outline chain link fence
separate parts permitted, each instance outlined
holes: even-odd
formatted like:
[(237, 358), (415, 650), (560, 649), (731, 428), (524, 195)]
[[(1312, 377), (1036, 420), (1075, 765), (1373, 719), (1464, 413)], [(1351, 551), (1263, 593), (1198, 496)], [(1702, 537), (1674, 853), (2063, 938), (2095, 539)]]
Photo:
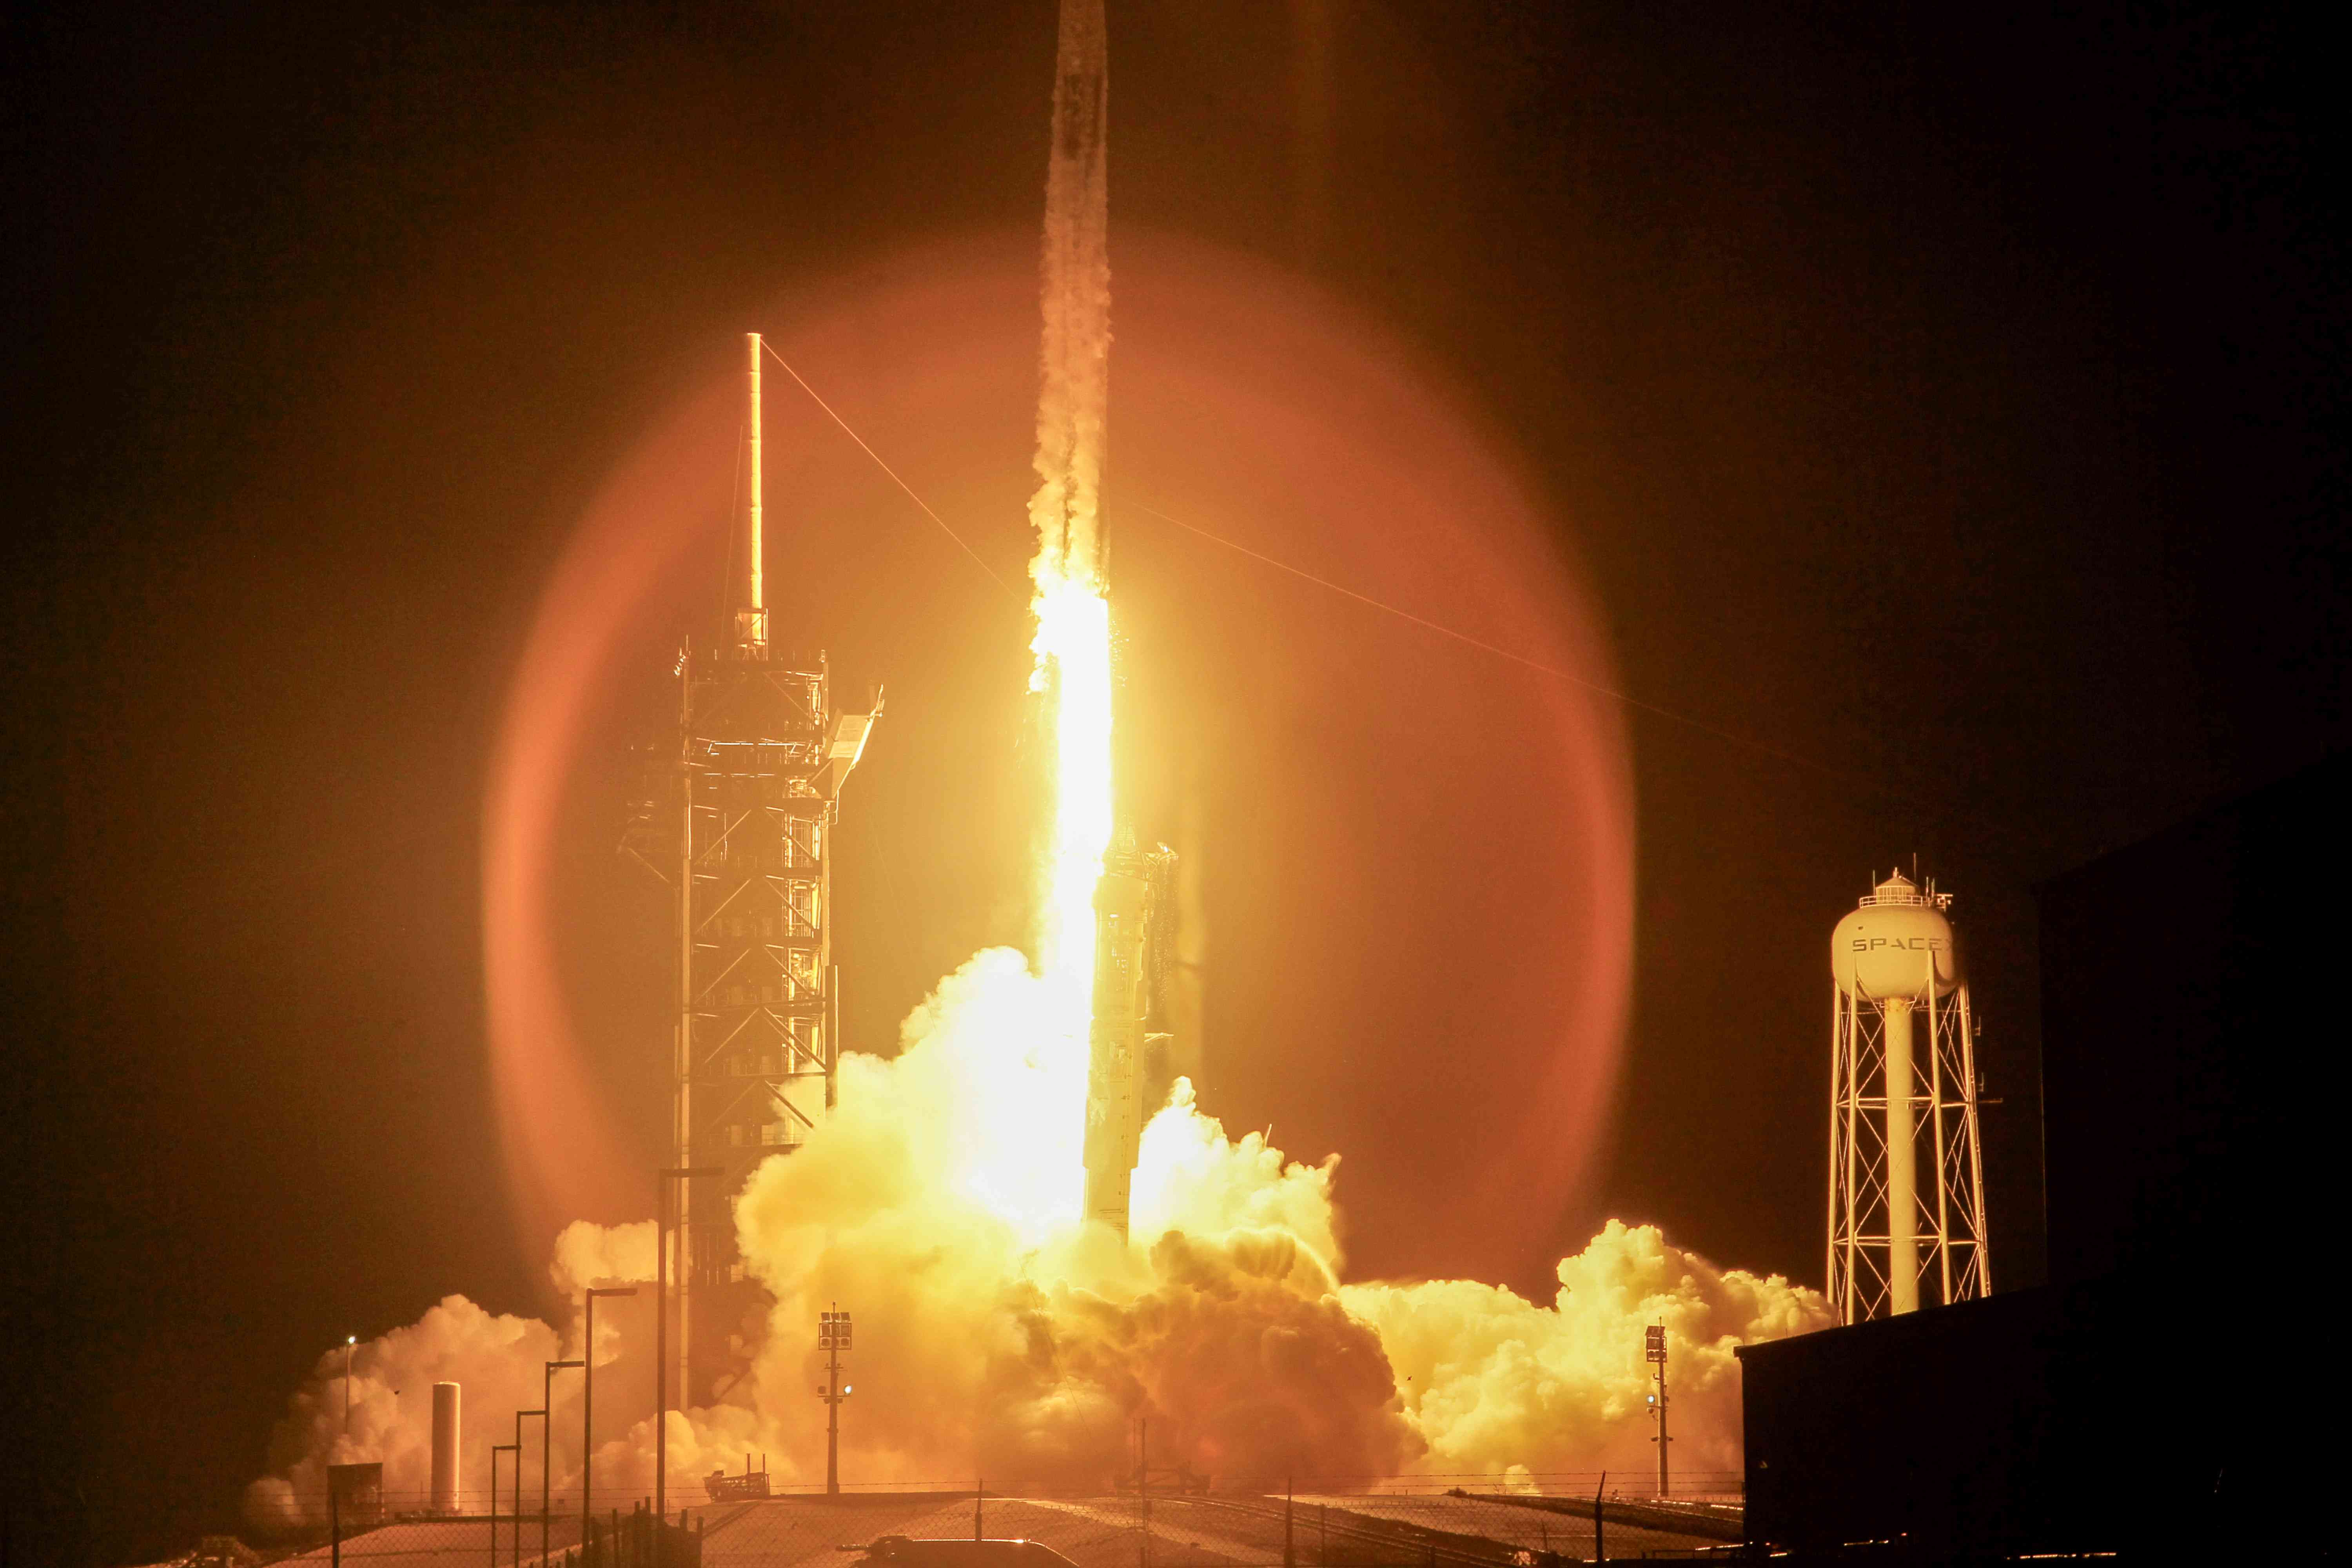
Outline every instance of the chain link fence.
[[(583, 1521), (578, 1497), (551, 1494), (543, 1514), (534, 1488), (524, 1487), (520, 1517), (503, 1488), (495, 1519), (484, 1496), (460, 1499), (462, 1512), (435, 1516), (425, 1498), (383, 1493), (379, 1512), (339, 1520), (334, 1540), (312, 1526), (262, 1549), (218, 1537), (173, 1562), (173, 1568), (256, 1568), (279, 1562), (317, 1568), (346, 1563), (359, 1568), (858, 1568), (877, 1540), (1034, 1541), (1081, 1568), (1546, 1568), (1598, 1559), (1702, 1557), (1729, 1552), (1743, 1534), (1736, 1474), (1676, 1477), (1674, 1497), (1657, 1498), (1650, 1478), (1516, 1474), (1507, 1484), (1494, 1477), (1362, 1480), (1206, 1481), (1178, 1477), (1142, 1491), (1066, 1492), (1042, 1487), (897, 1483), (712, 1499), (699, 1483), (671, 1491), (669, 1520), (656, 1521), (649, 1500), (598, 1492), (593, 1521)], [(323, 1517), (325, 1498), (305, 1500), (307, 1518)]]

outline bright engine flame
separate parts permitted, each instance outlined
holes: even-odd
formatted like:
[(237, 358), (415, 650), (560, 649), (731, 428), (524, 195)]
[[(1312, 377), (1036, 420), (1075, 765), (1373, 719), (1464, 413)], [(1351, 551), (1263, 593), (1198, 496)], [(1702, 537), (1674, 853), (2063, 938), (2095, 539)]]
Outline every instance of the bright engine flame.
[(1111, 642), (1101, 551), (1101, 481), (1110, 337), (1103, 123), (1106, 50), (1101, 0), (1067, 0), (1062, 9), (1041, 272), (1042, 353), (1034, 465), (1040, 482), (1028, 508), (1039, 544), (1030, 570), (1034, 589), (1032, 689), (1046, 703), (1053, 795), (1033, 959), (1043, 995), (1022, 1059), (1025, 1104), (1013, 1122), (1015, 1140), (992, 1139), (992, 1156), (966, 1187), (1033, 1243), (1082, 1217), (1085, 1200), (1084, 1156), (1095, 955), (1095, 897), (1113, 826)]
[(1046, 728), (1053, 745), (1051, 827), (1041, 879), (1035, 963), (1043, 991), (1031, 1084), (1037, 1099), (1029, 1147), (1017, 1157), (1041, 1162), (1054, 1175), (1043, 1184), (1024, 1184), (1045, 1198), (1045, 1211), (1003, 1215), (1030, 1237), (1079, 1219), (1084, 1192), (1083, 1148), (1095, 963), (1095, 894), (1112, 832), (1111, 681), (1108, 605), (1097, 584), (1059, 573), (1062, 563), (1048, 551), (1037, 559), (1033, 687), (1050, 706)]

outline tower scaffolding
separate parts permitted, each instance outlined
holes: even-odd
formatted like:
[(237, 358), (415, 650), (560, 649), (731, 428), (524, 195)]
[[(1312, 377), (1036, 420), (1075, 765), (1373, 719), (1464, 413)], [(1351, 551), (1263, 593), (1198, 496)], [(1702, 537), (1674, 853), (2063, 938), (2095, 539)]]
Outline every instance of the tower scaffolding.
[(675, 1167), (717, 1169), (718, 1179), (687, 1184), (682, 1223), (668, 1236), (676, 1295), (669, 1386), (688, 1405), (714, 1399), (747, 1364), (764, 1314), (761, 1292), (744, 1277), (732, 1219), (734, 1201), (761, 1160), (796, 1149), (838, 1101), (838, 986), (832, 932), (832, 839), (842, 784), (856, 764), (882, 706), (879, 692), (863, 713), (836, 710), (826, 654), (803, 658), (771, 646), (765, 593), (761, 420), (761, 337), (745, 336), (745, 417), (726, 636), (713, 646), (681, 649), (676, 749), (667, 766), (652, 769), (627, 846), (668, 882), (674, 901), (671, 1148)]

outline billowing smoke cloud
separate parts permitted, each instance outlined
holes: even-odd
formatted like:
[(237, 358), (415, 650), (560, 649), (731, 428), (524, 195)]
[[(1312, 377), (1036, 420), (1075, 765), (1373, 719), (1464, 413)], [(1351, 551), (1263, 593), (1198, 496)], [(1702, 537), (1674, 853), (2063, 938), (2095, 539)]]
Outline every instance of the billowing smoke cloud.
[(322, 1356), (273, 1434), (268, 1474), (249, 1486), (245, 1501), (248, 1521), (266, 1531), (323, 1522), (327, 1465), (381, 1460), (387, 1500), (397, 1506), (419, 1507), (429, 1490), (433, 1383), (460, 1383), (470, 1416), (463, 1428), (460, 1475), (472, 1507), (486, 1500), (490, 1445), (507, 1441), (512, 1411), (539, 1406), (544, 1361), (561, 1359), (557, 1332), (539, 1321), (489, 1313), (463, 1296), (451, 1295), (426, 1311), (416, 1322), (361, 1344), (350, 1352), (349, 1417), (345, 1417), (345, 1347), (338, 1346)]
[[(689, 1498), (698, 1477), (764, 1455), (781, 1485), (822, 1479), (824, 1418), (813, 1323), (827, 1305), (854, 1308), (859, 1329), (843, 1423), (843, 1466), (860, 1481), (952, 1481), (974, 1476), (1093, 1488), (1132, 1469), (1135, 1421), (1149, 1419), (1153, 1461), (1211, 1477), (1487, 1475), (1645, 1468), (1650, 1450), (1642, 1327), (1664, 1321), (1673, 1359), (1678, 1468), (1736, 1468), (1739, 1415), (1733, 1344), (1822, 1327), (1829, 1317), (1818, 1293), (1716, 1265), (1669, 1244), (1654, 1227), (1612, 1224), (1559, 1269), (1560, 1294), (1547, 1307), (1475, 1281), (1342, 1284), (1334, 1162), (1289, 1163), (1257, 1132), (1231, 1140), (1182, 1085), (1148, 1129), (1135, 1189), (1135, 1241), (1069, 1225), (1039, 1240), (1024, 1234), (1024, 1074), (1055, 1070), (1027, 1058), (1020, 1025), (1041, 984), (1017, 952), (979, 954), (911, 1016), (898, 1058), (845, 1058), (840, 1110), (796, 1152), (764, 1163), (737, 1206), (743, 1256), (775, 1298), (765, 1344), (724, 1404), (671, 1416), (671, 1485)], [(577, 1352), (577, 1329), (495, 1315), (457, 1296), (355, 1352), (351, 1435), (342, 1435), (340, 1348), (324, 1356), (278, 1431), (271, 1470), (247, 1500), (257, 1523), (314, 1511), (327, 1462), (381, 1458), (388, 1491), (421, 1497), (427, 1482), (432, 1381), (466, 1385), (465, 1487), (480, 1494), (489, 1442), (509, 1440), (512, 1411), (539, 1405), (543, 1361)], [(633, 1303), (599, 1309), (598, 1487), (635, 1496), (652, 1479), (649, 1318)], [(650, 1226), (567, 1229), (552, 1269), (561, 1289), (651, 1273)], [(577, 1374), (558, 1375), (554, 1489), (577, 1486)]]
[(1781, 1279), (1723, 1268), (1668, 1243), (1657, 1227), (1611, 1221), (1582, 1252), (1558, 1264), (1560, 1289), (1552, 1306), (1538, 1306), (1504, 1289), (1462, 1280), (1345, 1286), (1339, 1293), (1347, 1310), (1374, 1328), (1408, 1396), (1409, 1420), (1427, 1447), (1418, 1469), (1442, 1474), (1507, 1475), (1517, 1467), (1537, 1473), (1608, 1469), (1639, 1473), (1655, 1463), (1646, 1399), (1653, 1386), (1642, 1352), (1644, 1326), (1662, 1323), (1666, 1331), (1675, 1465), (1684, 1471), (1729, 1471), (1741, 1468), (1739, 1386), (1733, 1346), (1824, 1328), (1832, 1319), (1822, 1296)]

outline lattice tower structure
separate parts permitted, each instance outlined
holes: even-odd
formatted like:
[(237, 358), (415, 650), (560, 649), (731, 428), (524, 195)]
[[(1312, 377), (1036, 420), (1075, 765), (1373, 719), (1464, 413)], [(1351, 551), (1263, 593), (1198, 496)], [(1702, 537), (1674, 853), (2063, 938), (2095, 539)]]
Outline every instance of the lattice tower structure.
[(651, 771), (625, 845), (664, 878), (674, 898), (671, 1152), (677, 1170), (711, 1173), (664, 1193), (673, 1296), (668, 1387), (682, 1403), (716, 1398), (747, 1366), (765, 1318), (765, 1295), (743, 1274), (733, 1220), (733, 1204), (761, 1161), (796, 1149), (838, 1102), (838, 980), (833, 954), (832, 851), (841, 789), (882, 709), (878, 691), (864, 712), (836, 710), (827, 656), (782, 654), (770, 646), (764, 591), (759, 335), (746, 334), (744, 429), (729, 579), (732, 608), (726, 634), (716, 646), (681, 651), (676, 751)]
[(1827, 1295), (1843, 1324), (1988, 1295), (1991, 1289), (1979, 1114), (1980, 1086), (1974, 1052), (1978, 1028), (1948, 910), (1952, 898), (1894, 872), (1840, 921), (1832, 937), (1832, 1013), (1827, 1266)]

